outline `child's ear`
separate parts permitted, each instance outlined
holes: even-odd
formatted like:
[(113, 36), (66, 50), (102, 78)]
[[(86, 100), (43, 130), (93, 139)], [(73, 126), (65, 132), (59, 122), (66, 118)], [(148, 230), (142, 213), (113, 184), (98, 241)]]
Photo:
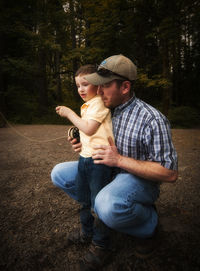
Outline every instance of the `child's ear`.
[(126, 94), (130, 92), (131, 84), (129, 81), (124, 81), (122, 84), (121, 89), (122, 87), (122, 94)]

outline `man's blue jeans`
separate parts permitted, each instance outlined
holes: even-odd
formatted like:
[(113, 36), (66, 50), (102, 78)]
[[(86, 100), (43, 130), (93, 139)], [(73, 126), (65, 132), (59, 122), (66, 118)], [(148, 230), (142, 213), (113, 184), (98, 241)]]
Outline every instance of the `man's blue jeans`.
[[(153, 205), (159, 196), (159, 186), (155, 183), (138, 177), (128, 173), (120, 173), (107, 185), (98, 193), (95, 199), (94, 210), (98, 216), (108, 227), (127, 234), (141, 238), (146, 238), (151, 237), (158, 222), (158, 218), (157, 213)], [(52, 171), (51, 176), (52, 180), (55, 185), (63, 190), (71, 197), (77, 201), (77, 192), (75, 187), (75, 181), (78, 169), (78, 164), (77, 160), (72, 162), (66, 162), (56, 165)]]
[(81, 204), (80, 217), (81, 224), (82, 230), (85, 234), (93, 236), (93, 242), (98, 245), (102, 247), (109, 247), (109, 228), (95, 215), (95, 219), (91, 212), (94, 208), (94, 204), (96, 196), (101, 189), (111, 181), (112, 175), (112, 168), (104, 165), (96, 165), (91, 157), (85, 158), (80, 156), (79, 160), (78, 169), (78, 173), (76, 177), (76, 189), (77, 201)]

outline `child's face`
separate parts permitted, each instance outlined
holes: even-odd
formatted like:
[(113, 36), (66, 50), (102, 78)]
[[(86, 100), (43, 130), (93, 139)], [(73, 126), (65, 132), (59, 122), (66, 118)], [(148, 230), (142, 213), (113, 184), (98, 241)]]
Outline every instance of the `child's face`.
[(78, 92), (82, 99), (86, 102), (93, 98), (97, 93), (98, 86), (95, 86), (91, 84), (86, 80), (84, 79), (85, 73), (84, 75), (80, 75), (76, 77), (75, 78), (76, 85), (78, 89)]

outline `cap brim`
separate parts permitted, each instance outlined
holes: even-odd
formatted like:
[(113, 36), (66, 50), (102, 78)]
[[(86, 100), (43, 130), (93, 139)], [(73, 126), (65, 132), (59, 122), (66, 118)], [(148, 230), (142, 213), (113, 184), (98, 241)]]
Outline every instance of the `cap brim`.
[(116, 79), (123, 79), (120, 76), (114, 75), (107, 77), (100, 76), (100, 75), (96, 73), (91, 73), (93, 74), (85, 75), (84, 77), (90, 84), (95, 85), (102, 85), (110, 82)]

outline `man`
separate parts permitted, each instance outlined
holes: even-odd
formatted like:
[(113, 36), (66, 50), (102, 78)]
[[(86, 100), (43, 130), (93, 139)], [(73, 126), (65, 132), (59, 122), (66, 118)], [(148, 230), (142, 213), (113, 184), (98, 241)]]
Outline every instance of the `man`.
[[(110, 183), (99, 192), (96, 197), (94, 210), (99, 219), (103, 221), (107, 226), (120, 232), (128, 234), (137, 238), (142, 246), (139, 245), (135, 252), (139, 256), (146, 256), (151, 254), (153, 247), (152, 245), (157, 233), (158, 217), (154, 203), (157, 199), (159, 195), (159, 185), (163, 182), (167, 182), (172, 183), (176, 181), (178, 175), (177, 168), (177, 155), (172, 142), (170, 129), (168, 120), (156, 109), (135, 97), (133, 90), (133, 83), (136, 79), (137, 73), (136, 67), (132, 61), (123, 55), (115, 55), (106, 59), (100, 64), (96, 73), (85, 76), (85, 78), (89, 83), (99, 86), (98, 93), (101, 97), (105, 106), (112, 110), (112, 120), (115, 143), (109, 138), (110, 146), (99, 145), (94, 147), (93, 159), (96, 164), (104, 164), (116, 168), (118, 172)], [(74, 182), (77, 171), (77, 162), (68, 162), (57, 165), (52, 172), (52, 177), (53, 183), (64, 190), (67, 194), (76, 199), (75, 183)], [(108, 250), (104, 250), (93, 246), (84, 258), (84, 265), (94, 269), (103, 265), (109, 255)], [(81, 145), (77, 144), (73, 146), (76, 151), (80, 151)], [(71, 143), (75, 143), (74, 139)]]

